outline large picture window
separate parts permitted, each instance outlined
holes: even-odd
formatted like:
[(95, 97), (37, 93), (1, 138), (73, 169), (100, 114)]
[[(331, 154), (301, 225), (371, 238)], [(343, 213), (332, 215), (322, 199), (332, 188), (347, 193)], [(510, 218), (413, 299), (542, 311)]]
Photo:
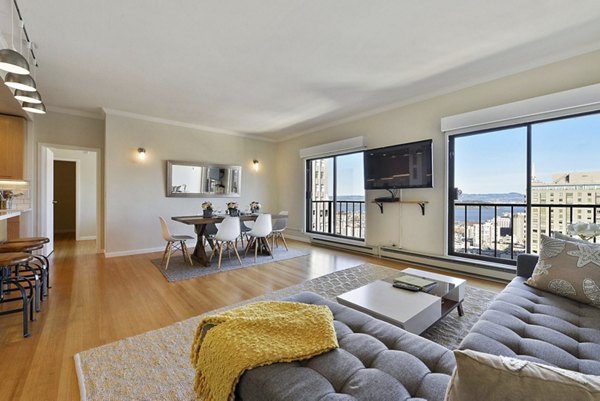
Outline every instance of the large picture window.
[(363, 162), (363, 152), (348, 154), (310, 160), (306, 161), (306, 186), (307, 190), (306, 215), (306, 232), (359, 240), (365, 240), (365, 200)]
[(600, 160), (596, 155), (600, 145), (600, 113), (596, 113), (479, 132), (451, 136), (449, 140), (449, 254), (513, 264), (519, 254), (539, 251), (540, 236), (558, 232), (566, 234), (568, 225), (575, 222), (600, 222)]

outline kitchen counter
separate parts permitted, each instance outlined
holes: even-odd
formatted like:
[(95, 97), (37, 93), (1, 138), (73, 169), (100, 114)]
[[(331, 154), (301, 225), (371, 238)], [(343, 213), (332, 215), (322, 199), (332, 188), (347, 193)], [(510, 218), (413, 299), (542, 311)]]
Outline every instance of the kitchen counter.
[(4, 209), (0, 210), (0, 220), (5, 220), (10, 218), (19, 216), (21, 215), (21, 211), (20, 210), (10, 209)]

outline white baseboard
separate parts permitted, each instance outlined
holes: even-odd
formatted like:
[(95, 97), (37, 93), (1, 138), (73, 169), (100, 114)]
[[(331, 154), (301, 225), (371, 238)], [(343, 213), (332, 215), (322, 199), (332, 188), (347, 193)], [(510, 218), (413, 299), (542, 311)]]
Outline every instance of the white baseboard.
[(81, 236), (76, 239), (77, 241), (90, 240), (96, 240), (96, 236)]
[[(105, 257), (108, 258), (126, 256), (143, 254), (148, 253), (161, 252), (165, 250), (165, 245), (150, 248), (130, 250), (118, 251), (111, 252), (105, 251)], [(187, 245), (188, 249), (192, 250), (195, 246), (195, 242), (188, 242)]]

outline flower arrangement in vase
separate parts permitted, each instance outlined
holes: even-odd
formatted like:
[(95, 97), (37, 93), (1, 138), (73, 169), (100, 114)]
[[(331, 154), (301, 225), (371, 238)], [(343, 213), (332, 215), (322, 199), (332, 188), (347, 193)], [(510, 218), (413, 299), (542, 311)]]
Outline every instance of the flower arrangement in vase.
[(238, 203), (233, 201), (227, 203), (227, 208), (230, 216), (239, 216)]
[(599, 235), (600, 235), (600, 224), (593, 223), (577, 222), (578, 223), (569, 224), (567, 228), (567, 233), (571, 235), (577, 235), (583, 240), (587, 241)]
[(261, 204), (258, 202), (260, 201), (252, 201), (250, 204), (250, 209), (252, 213), (258, 213), (261, 207)]
[(208, 201), (204, 201), (201, 206), (202, 206), (203, 212), (203, 217), (208, 218), (208, 217), (212, 217), (213, 211), (213, 206), (212, 202)]

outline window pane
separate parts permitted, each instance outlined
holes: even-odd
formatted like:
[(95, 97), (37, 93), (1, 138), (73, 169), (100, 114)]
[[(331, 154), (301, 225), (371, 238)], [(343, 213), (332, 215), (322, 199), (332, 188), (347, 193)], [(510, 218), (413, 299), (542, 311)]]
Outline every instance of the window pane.
[(514, 205), (525, 205), (527, 184), (527, 128), (519, 127), (480, 134), (454, 137), (454, 180), (457, 196), (453, 210), (454, 216), (453, 246), (455, 252), (507, 259), (513, 259), (517, 254), (525, 252), (527, 240), (526, 235), (526, 208)]
[(343, 236), (357, 238), (364, 238), (364, 230), (365, 216), (364, 203), (365, 197), (364, 182), (363, 159), (363, 152), (338, 156), (336, 156), (336, 229), (335, 234)]
[(533, 124), (532, 129), (532, 203), (540, 205), (532, 208), (532, 252), (538, 252), (541, 234), (549, 235), (553, 230), (566, 234), (568, 224), (579, 221), (588, 222), (600, 221), (598, 213), (599, 209), (595, 207), (600, 197), (600, 160), (597, 153), (600, 148), (600, 114), (589, 115)]
[(333, 183), (334, 165), (333, 158), (325, 158), (310, 161), (311, 175), (311, 186), (310, 190), (311, 194), (310, 211), (308, 218), (310, 219), (309, 226), (311, 231), (315, 232), (328, 233), (331, 231), (332, 217), (331, 213), (333, 200)]

